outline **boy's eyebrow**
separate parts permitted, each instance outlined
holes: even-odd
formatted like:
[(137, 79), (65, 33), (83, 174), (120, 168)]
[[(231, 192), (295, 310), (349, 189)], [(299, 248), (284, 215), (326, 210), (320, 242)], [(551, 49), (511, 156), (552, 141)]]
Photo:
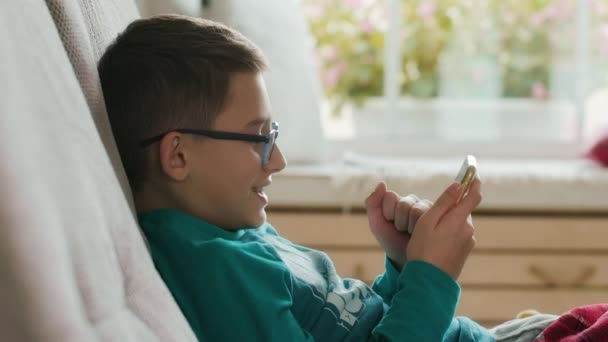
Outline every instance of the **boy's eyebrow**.
[(270, 121), (270, 118), (257, 118), (259, 119), (255, 119), (250, 122), (245, 126), (246, 128), (250, 127), (254, 127), (259, 126), (266, 123)]

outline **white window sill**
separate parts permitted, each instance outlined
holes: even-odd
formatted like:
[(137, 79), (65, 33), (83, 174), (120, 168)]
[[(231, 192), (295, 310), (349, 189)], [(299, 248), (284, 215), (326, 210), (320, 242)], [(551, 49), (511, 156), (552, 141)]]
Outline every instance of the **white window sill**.
[[(346, 151), (355, 151), (361, 154), (391, 156), (401, 158), (443, 158), (456, 155), (474, 154), (480, 157), (514, 158), (518, 159), (541, 158), (572, 159), (580, 156), (584, 144), (582, 137), (593, 137), (596, 133), (590, 127), (577, 131), (581, 119), (572, 103), (564, 100), (496, 99), (477, 100), (457, 99), (441, 99), (423, 100), (402, 98), (389, 110), (387, 101), (383, 98), (370, 98), (361, 109), (350, 104), (346, 105), (339, 117), (330, 116), (328, 103), (323, 103), (322, 122), (325, 134), (330, 142), (330, 153), (340, 155)], [(607, 124), (598, 121), (606, 104), (590, 101), (585, 126), (603, 127)]]
[[(403, 195), (414, 193), (420, 197), (434, 200), (453, 179), (460, 168), (461, 159), (423, 159), (403, 161), (374, 159), (351, 155), (338, 162), (315, 165), (291, 165), (281, 172), (273, 176), (274, 183), (268, 190), (272, 208), (362, 208), (364, 200), (380, 179), (386, 181), (390, 189), (394, 190)], [(608, 168), (603, 168), (587, 160), (483, 160), (478, 160), (479, 173), (483, 183), (482, 191), (484, 196), (478, 211), (539, 212), (547, 212), (608, 213)]]

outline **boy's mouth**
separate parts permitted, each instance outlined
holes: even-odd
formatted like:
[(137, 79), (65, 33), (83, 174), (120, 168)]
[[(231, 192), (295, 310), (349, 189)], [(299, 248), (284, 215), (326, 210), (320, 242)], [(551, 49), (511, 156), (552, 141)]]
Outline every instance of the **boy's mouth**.
[(268, 198), (264, 191), (263, 192), (263, 188), (254, 188), (253, 190), (254, 192), (263, 203), (266, 204), (268, 203)]
[(264, 193), (264, 188), (271, 184), (269, 182), (264, 185), (259, 187), (255, 187), (253, 188), (253, 192), (257, 194), (258, 196), (264, 203), (268, 203), (268, 198), (265, 192)]

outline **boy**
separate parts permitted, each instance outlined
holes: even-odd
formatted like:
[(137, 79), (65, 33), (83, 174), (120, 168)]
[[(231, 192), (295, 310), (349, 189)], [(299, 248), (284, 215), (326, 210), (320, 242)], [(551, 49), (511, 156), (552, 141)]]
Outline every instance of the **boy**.
[[(480, 202), (480, 183), (476, 181), (467, 197), (458, 204), (454, 203), (459, 185), (452, 184), (433, 206), (412, 196), (401, 198), (381, 183), (366, 201), (370, 228), (387, 254), (386, 272), (377, 279), (372, 288), (357, 280), (340, 278), (328, 257), (323, 253), (292, 244), (281, 237), (266, 220), (265, 208), (268, 202), (264, 189), (271, 184), (272, 175), (286, 167), (286, 162), (276, 142), (279, 127), (270, 117), (270, 106), (261, 74), (265, 68), (264, 58), (259, 50), (242, 35), (222, 25), (205, 20), (173, 15), (167, 15), (134, 21), (108, 49), (100, 61), (99, 70), (111, 124), (133, 193), (140, 224), (148, 240), (155, 264), (200, 341), (332, 341), (336, 340), (469, 341), (493, 340), (487, 331), (466, 318), (453, 319), (460, 289), (455, 282), (474, 243), (470, 213)], [(410, 224), (417, 224), (413, 235), (403, 233)]]

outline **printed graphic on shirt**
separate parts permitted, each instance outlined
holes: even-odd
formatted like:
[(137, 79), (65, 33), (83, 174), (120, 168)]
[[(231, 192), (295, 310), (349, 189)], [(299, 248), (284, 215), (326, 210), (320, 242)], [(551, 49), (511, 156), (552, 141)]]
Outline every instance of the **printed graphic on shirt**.
[(336, 320), (337, 324), (349, 331), (355, 326), (359, 318), (366, 308), (366, 300), (372, 295), (369, 287), (361, 281), (350, 279), (341, 279), (335, 271), (331, 261), (325, 253), (290, 244), (280, 237), (266, 234), (263, 238), (275, 247), (275, 249), (292, 274), (308, 286), (315, 297), (325, 305), (325, 309), (332, 313)]

